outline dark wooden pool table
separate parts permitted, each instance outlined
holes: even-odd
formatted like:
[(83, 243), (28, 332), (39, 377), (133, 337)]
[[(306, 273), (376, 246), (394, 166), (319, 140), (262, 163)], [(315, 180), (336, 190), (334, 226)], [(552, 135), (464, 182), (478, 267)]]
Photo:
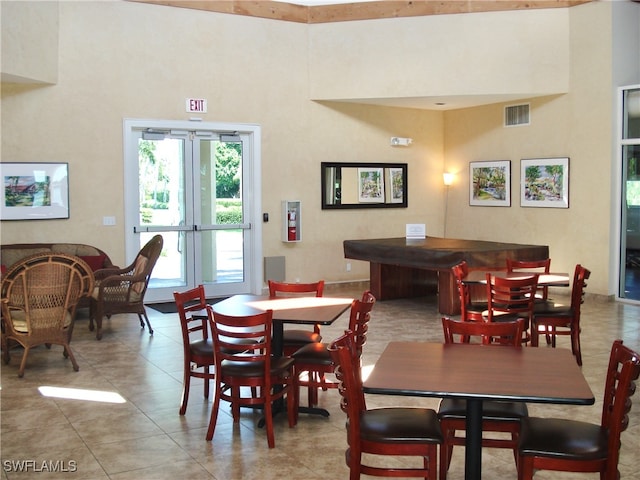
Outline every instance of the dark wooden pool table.
[(488, 267), (492, 269), (506, 269), (506, 259), (527, 260), (541, 260), (549, 257), (549, 247), (544, 245), (529, 245), (488, 241), (430, 237), (423, 239), (409, 239), (402, 237), (394, 238), (347, 240), (343, 242), (345, 258), (370, 262), (370, 289), (378, 300), (424, 296), (437, 292), (439, 311), (444, 314), (457, 315), (461, 311), (451, 267), (464, 259), (472, 270)]

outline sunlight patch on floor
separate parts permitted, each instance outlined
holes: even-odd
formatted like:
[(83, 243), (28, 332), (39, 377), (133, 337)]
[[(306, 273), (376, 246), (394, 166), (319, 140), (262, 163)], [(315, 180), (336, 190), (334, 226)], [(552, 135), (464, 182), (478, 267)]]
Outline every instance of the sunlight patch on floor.
[(43, 396), (79, 400), (91, 401), (107, 403), (126, 403), (126, 400), (116, 392), (70, 388), (47, 386), (41, 386), (37, 388)]

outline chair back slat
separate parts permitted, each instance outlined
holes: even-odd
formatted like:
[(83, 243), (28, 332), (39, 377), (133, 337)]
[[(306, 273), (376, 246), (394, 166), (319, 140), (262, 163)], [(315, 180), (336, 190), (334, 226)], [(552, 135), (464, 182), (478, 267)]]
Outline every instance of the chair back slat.
[[(446, 317), (442, 317), (442, 324), (445, 343), (472, 343), (474, 338), (478, 339), (475, 343), (480, 343), (484, 345), (508, 345), (520, 347), (525, 323), (524, 319), (520, 318), (513, 321), (505, 322), (469, 322), (459, 321)], [(455, 342), (456, 335), (460, 340), (460, 342)]]
[(579, 264), (575, 267), (571, 295), (571, 308), (579, 319), (581, 306), (584, 302), (585, 289), (587, 286), (586, 280), (590, 278), (591, 271)]
[[(549, 258), (538, 260), (516, 260), (508, 258), (506, 262), (507, 266), (507, 272), (515, 272), (548, 273), (550, 272), (551, 259)], [(548, 286), (538, 286), (536, 299), (544, 301), (548, 300)]]
[(538, 275), (534, 274), (526, 277), (516, 279), (497, 276), (487, 273), (486, 275), (488, 306), (488, 317), (489, 321), (494, 321), (500, 314), (523, 314), (523, 316), (531, 320), (535, 298), (535, 293), (537, 289)]
[(608, 447), (609, 451), (608, 472), (604, 478), (619, 478), (617, 470), (619, 455), (621, 433), (628, 427), (629, 421), (628, 414), (632, 405), (631, 398), (636, 390), (636, 381), (640, 376), (640, 354), (623, 345), (622, 340), (615, 340), (612, 347), (606, 378), (601, 421), (601, 425), (608, 430)]
[(361, 300), (353, 300), (351, 307), (348, 331), (353, 332), (355, 347), (359, 358), (362, 354), (363, 348), (366, 343), (369, 322), (371, 318), (371, 312), (376, 302), (375, 296), (368, 290), (363, 293)]
[[(225, 315), (214, 311), (209, 305), (207, 308), (210, 313), (210, 325), (212, 333), (216, 362), (231, 361), (254, 362), (261, 362), (270, 363), (272, 347), (271, 343), (273, 310), (269, 310), (252, 315), (238, 316)], [(247, 348), (248, 344), (252, 348)]]
[[(348, 330), (342, 335), (333, 341), (329, 347), (329, 351), (334, 364), (334, 373), (339, 383), (338, 390), (341, 396), (340, 406), (342, 410), (346, 414), (349, 421), (349, 436), (357, 435), (359, 431), (360, 414), (366, 410), (366, 403), (362, 387), (362, 380), (360, 368), (360, 362), (353, 332)], [(355, 440), (355, 438), (349, 440)]]
[(269, 280), (268, 283), (270, 297), (283, 296), (308, 296), (313, 295), (317, 297), (322, 297), (324, 289), (324, 281), (322, 280), (310, 283), (294, 283), (280, 282)]
[(196, 335), (198, 340), (208, 340), (209, 337), (206, 304), (205, 290), (203, 285), (198, 285), (197, 287), (183, 292), (174, 292), (173, 295), (180, 321), (184, 348), (189, 349), (189, 344)]

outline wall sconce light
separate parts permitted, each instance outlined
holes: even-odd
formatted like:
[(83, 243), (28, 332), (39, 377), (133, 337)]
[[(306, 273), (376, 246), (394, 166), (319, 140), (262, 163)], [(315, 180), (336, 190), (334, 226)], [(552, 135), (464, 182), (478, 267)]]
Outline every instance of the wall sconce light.
[(449, 186), (453, 184), (455, 178), (455, 174), (453, 173), (443, 173), (443, 181), (444, 185), (448, 187)]
[(391, 137), (390, 141), (390, 145), (393, 146), (402, 146), (406, 147), (412, 144), (413, 140), (412, 138), (396, 137)]

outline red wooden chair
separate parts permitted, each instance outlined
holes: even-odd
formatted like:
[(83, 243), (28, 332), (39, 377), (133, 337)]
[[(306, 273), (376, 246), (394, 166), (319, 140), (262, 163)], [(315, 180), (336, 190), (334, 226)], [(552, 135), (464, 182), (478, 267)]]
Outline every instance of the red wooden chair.
[(474, 343), (473, 340), (477, 339), (476, 343), (480, 343), (484, 345), (497, 344), (502, 344), (518, 346), (520, 345), (519, 341), (522, 337), (525, 321), (521, 318), (507, 322), (465, 322), (451, 319), (447, 317), (442, 317), (442, 324), (445, 343), (456, 343), (455, 336), (460, 335), (460, 343)]
[[(306, 386), (308, 390), (309, 407), (317, 404), (317, 388), (337, 388), (339, 384), (324, 380), (326, 374), (334, 373), (333, 362), (326, 343), (310, 343), (297, 350), (293, 355), (295, 362), (295, 370), (300, 386)], [(361, 300), (354, 300), (351, 306), (348, 330), (354, 332), (357, 350), (361, 354), (366, 339), (370, 314), (377, 299), (368, 290), (363, 293)], [(300, 375), (304, 372), (308, 372), (308, 380), (300, 380)]]
[(460, 300), (461, 314), (461, 319), (464, 321), (483, 321), (483, 314), (487, 309), (487, 301), (473, 301), (470, 286), (465, 284), (463, 280), (468, 274), (469, 270), (466, 261), (463, 261), (452, 267), (452, 271), (456, 284), (456, 286)]
[[(268, 283), (270, 297), (283, 296), (308, 296), (312, 295), (318, 297), (323, 296), (324, 284), (323, 280), (311, 283), (288, 283), (269, 280)], [(320, 333), (320, 326), (316, 323), (313, 330), (293, 329), (284, 329), (283, 340), (283, 356), (290, 356), (298, 349), (309, 343), (316, 343), (322, 340)]]
[[(239, 421), (240, 406), (263, 406), (269, 449), (275, 446), (272, 405), (275, 400), (282, 398), (286, 395), (289, 426), (295, 426), (297, 407), (297, 382), (293, 372), (294, 359), (287, 357), (276, 357), (271, 354), (272, 310), (251, 315), (241, 316), (224, 315), (214, 312), (211, 306), (207, 306), (209, 325), (212, 332), (216, 373), (215, 378), (216, 385), (214, 402), (206, 438), (209, 442), (213, 438), (221, 399), (231, 403), (234, 424)], [(242, 396), (241, 387), (250, 387), (250, 396)]]
[[(445, 343), (456, 343), (454, 338), (458, 335), (462, 342), (471, 343), (475, 340), (484, 345), (511, 345), (503, 348), (520, 347), (525, 322), (522, 318), (508, 322), (462, 322), (443, 317), (442, 321)], [(505, 448), (512, 449), (516, 458), (521, 419), (528, 415), (528, 410), (526, 404), (521, 402), (510, 402), (484, 401), (483, 406), (483, 419), (482, 428), (483, 432), (501, 432), (510, 434), (510, 438), (482, 437), (482, 447)], [(466, 403), (464, 399), (441, 399), (438, 412), (444, 439), (440, 451), (440, 480), (446, 480), (454, 445), (465, 446), (465, 437), (456, 436), (456, 431), (466, 431)]]
[(181, 325), (183, 344), (184, 373), (181, 406), (179, 411), (180, 415), (184, 415), (187, 409), (190, 387), (190, 382), (192, 377), (204, 379), (204, 397), (209, 399), (210, 381), (214, 379), (214, 372), (210, 370), (215, 365), (212, 339), (209, 336), (205, 293), (203, 284), (184, 292), (174, 292), (174, 297)]
[[(549, 258), (541, 260), (526, 261), (524, 260), (515, 260), (508, 258), (506, 262), (508, 272), (549, 273), (550, 269), (551, 259)], [(543, 302), (548, 300), (548, 286), (538, 286), (536, 297), (536, 302)]]
[[(391, 477), (417, 477), (433, 480), (437, 479), (437, 447), (442, 441), (442, 435), (436, 414), (433, 409), (396, 407), (367, 409), (362, 387), (359, 354), (353, 332), (349, 331), (332, 343), (329, 350), (335, 365), (335, 373), (340, 383), (341, 408), (347, 415), (347, 435), (348, 447), (345, 454), (346, 462), (350, 470), (350, 480), (358, 480), (362, 474)], [(396, 465), (386, 467), (363, 464), (362, 453), (376, 455), (415, 456), (423, 457), (423, 468), (403, 468)]]
[(491, 322), (499, 322), (512, 321), (518, 318), (523, 318), (525, 322), (523, 337), (521, 342), (526, 343), (531, 339), (528, 330), (532, 322), (534, 309), (535, 295), (537, 290), (538, 274), (516, 279), (497, 276), (487, 273), (486, 278), (487, 289), (488, 307), (486, 314), (486, 321)]
[(612, 346), (606, 380), (600, 425), (569, 419), (543, 418), (530, 417), (522, 420), (521, 432), (518, 453), (518, 480), (532, 480), (535, 470), (546, 470), (572, 472), (599, 472), (601, 480), (617, 480), (621, 477), (618, 469), (619, 453), (621, 446), (621, 433), (627, 428), (629, 421), (628, 414), (631, 408), (631, 397), (636, 390), (635, 381), (640, 377), (640, 354), (624, 346), (622, 340), (615, 340)]
[(569, 335), (571, 339), (571, 346), (572, 352), (576, 358), (578, 365), (582, 365), (580, 335), (581, 329), (580, 324), (581, 306), (584, 301), (584, 290), (587, 285), (586, 281), (590, 276), (590, 271), (578, 264), (575, 268), (572, 289), (570, 306), (553, 303), (542, 306), (534, 307), (534, 312), (532, 326), (532, 346), (538, 346), (539, 342), (538, 336), (540, 332), (543, 332), (551, 337), (551, 345), (555, 348), (557, 335)]

